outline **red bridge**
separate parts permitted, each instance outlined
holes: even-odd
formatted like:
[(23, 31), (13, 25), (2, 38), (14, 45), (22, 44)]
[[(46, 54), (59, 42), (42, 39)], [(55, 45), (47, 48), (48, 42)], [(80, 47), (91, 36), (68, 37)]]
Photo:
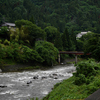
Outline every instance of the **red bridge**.
[[(75, 63), (77, 63), (77, 55), (85, 55), (84, 52), (82, 51), (59, 51), (58, 60), (59, 64), (60, 62), (60, 54), (75, 54)], [(90, 55), (92, 53), (87, 53), (86, 55)]]
[[(59, 54), (71, 54), (80, 55), (84, 55), (84, 52), (82, 51), (59, 51)], [(90, 55), (92, 53), (88, 53), (85, 55)]]

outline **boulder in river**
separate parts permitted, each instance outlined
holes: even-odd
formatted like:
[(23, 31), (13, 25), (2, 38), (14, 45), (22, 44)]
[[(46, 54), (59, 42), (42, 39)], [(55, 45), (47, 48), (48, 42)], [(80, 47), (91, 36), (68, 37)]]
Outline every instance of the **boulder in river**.
[(51, 74), (54, 76), (57, 76), (57, 74), (55, 73)]
[(54, 77), (54, 79), (58, 79), (58, 77)]
[(42, 76), (41, 79), (46, 79), (47, 77), (46, 76)]
[(38, 75), (36, 76), (34, 76), (33, 79), (38, 79)]
[(31, 84), (32, 82), (33, 81), (28, 81), (27, 84)]
[(49, 77), (54, 79), (58, 79), (58, 75), (56, 74), (50, 74)]
[(4, 88), (8, 86), (2, 85), (0, 85), (0, 88)]

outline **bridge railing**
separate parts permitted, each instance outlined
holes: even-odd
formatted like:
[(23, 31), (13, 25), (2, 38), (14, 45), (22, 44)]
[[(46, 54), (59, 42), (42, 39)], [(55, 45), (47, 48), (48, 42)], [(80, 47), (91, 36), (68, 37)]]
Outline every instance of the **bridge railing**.
[[(79, 55), (83, 55), (86, 54), (82, 51), (59, 51), (59, 54), (72, 54)], [(85, 55), (90, 55), (92, 53), (88, 53)]]
[[(58, 57), (58, 61), (60, 65), (60, 54), (75, 54), (75, 63), (77, 63), (77, 55), (84, 55), (86, 54), (82, 51), (59, 51)], [(88, 53), (85, 55), (90, 55), (92, 53)]]

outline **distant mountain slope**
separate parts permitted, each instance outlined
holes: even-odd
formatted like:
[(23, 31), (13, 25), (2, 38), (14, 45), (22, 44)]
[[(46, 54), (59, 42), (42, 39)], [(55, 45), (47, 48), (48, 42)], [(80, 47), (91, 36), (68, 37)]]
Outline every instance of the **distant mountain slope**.
[(78, 31), (88, 31), (100, 32), (100, 12), (100, 1), (98, 0), (41, 0), (16, 0), (0, 0), (0, 18), (2, 22), (2, 18), (5, 18), (6, 21), (13, 22), (16, 20), (21, 19), (27, 19), (29, 20), (33, 15), (35, 23), (43, 28), (44, 28), (51, 25), (57, 27), (62, 32), (64, 31), (65, 27), (68, 27), (69, 31), (71, 29)]

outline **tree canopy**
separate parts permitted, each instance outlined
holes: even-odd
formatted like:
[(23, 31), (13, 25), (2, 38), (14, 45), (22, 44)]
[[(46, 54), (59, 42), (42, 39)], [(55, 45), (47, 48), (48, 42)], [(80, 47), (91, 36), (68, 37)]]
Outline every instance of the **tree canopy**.
[(9, 22), (13, 22), (19, 19), (19, 20), (23, 19), (32, 21), (34, 23), (42, 28), (44, 28), (48, 26), (53, 26), (60, 29), (58, 30), (61, 32), (63, 32), (66, 26), (68, 29), (72, 29), (72, 28), (76, 31), (92, 31), (98, 33), (100, 32), (100, 24), (99, 26), (100, 20), (100, 2), (96, 0), (76, 0), (58, 0), (60, 1), (54, 0), (41, 0), (43, 1), (37, 0), (1, 0), (0, 3), (0, 23), (4, 22), (5, 21)]
[(15, 22), (16, 26), (20, 29), (22, 29), (21, 27), (23, 27), (23, 33), (24, 31), (24, 33), (29, 35), (29, 40), (31, 45), (34, 46), (35, 46), (35, 43), (36, 39), (43, 39), (44, 40), (46, 36), (46, 34), (44, 30), (43, 30), (39, 27), (31, 22), (27, 20), (19, 20)]

